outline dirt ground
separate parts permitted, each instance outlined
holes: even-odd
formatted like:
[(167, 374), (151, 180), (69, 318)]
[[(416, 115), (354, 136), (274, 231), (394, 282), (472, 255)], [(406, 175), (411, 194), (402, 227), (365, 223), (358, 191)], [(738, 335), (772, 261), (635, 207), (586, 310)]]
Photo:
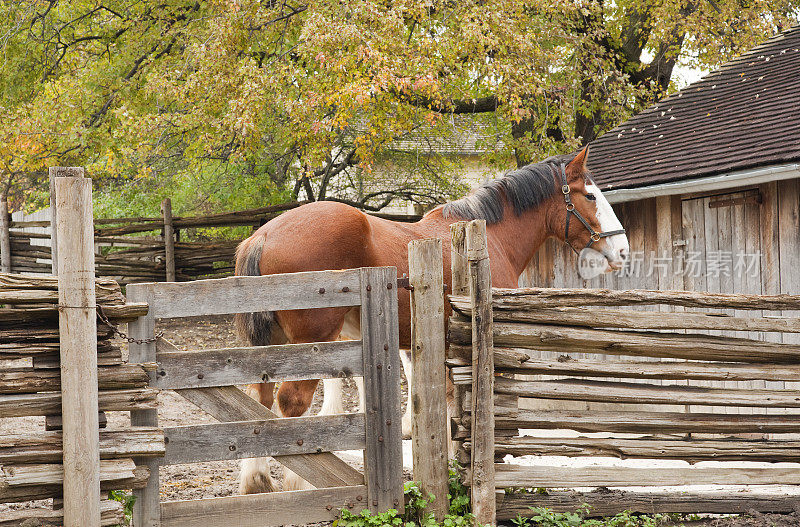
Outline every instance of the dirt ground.
[[(194, 499), (235, 495), (238, 491), (238, 461), (223, 461), (161, 467), (161, 500)], [(181, 349), (189, 350), (193, 349), (230, 347), (242, 345), (234, 331), (232, 317), (211, 317), (161, 320), (157, 322), (157, 331), (163, 331), (165, 337)], [(209, 415), (173, 392), (165, 391), (159, 395), (159, 423), (164, 426), (175, 426), (216, 422)], [(790, 515), (767, 515), (755, 512), (751, 514), (733, 517), (708, 518), (698, 522), (685, 522), (686, 527), (800, 527), (800, 511)], [(28, 417), (30, 418), (0, 419), (0, 434), (17, 434), (44, 430), (44, 417)], [(353, 381), (345, 380), (344, 402), (346, 411), (355, 411), (359, 399)], [(128, 414), (124, 412), (108, 412), (108, 428), (118, 428), (130, 425)], [(277, 481), (281, 481), (282, 471), (277, 463), (270, 459), (271, 474)], [(310, 413), (316, 413), (321, 406), (322, 392), (320, 384)], [(0, 505), (0, 511), (32, 506), (28, 504)], [(32, 504), (38, 507), (49, 503), (45, 501)], [(404, 381), (403, 386), (404, 402), (407, 389)], [(313, 524), (320, 527), (327, 524)]]

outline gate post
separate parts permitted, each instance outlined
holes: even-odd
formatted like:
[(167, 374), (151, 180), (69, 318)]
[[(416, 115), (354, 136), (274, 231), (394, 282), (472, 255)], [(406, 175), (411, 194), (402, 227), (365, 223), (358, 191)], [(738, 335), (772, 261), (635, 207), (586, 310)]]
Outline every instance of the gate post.
[(400, 399), (400, 369), (397, 294), (397, 272), (395, 267), (360, 268), (362, 352), (365, 402), (365, 422), (366, 446), (364, 456), (364, 463), (369, 509), (375, 513), (393, 508), (402, 511), (404, 507), (402, 435)]
[(63, 418), (63, 474), (64, 524), (68, 527), (100, 526), (100, 482), (96, 306), (92, 197), (92, 181), (82, 177), (57, 177), (54, 185), (55, 193), (53, 215), (58, 219), (52, 229), (58, 243), (52, 247), (59, 260), (52, 263), (58, 267), (59, 326), (62, 412)]
[(471, 463), (472, 485), (471, 489), (472, 507), (477, 523), (495, 525), (496, 521), (495, 474), (494, 459), (494, 370), (491, 278), (486, 233), (486, 222), (482, 220), (474, 220), (467, 223), (465, 240), (467, 258), (469, 267), (470, 299), (472, 311), (472, 366)]
[(411, 395), (409, 399), (412, 408), (413, 479), (418, 482), (424, 496), (432, 494), (436, 497), (430, 508), (439, 522), (448, 512), (448, 448), (446, 390), (445, 342), (442, 241), (438, 239), (412, 240), (408, 245), (409, 279), (411, 287), (411, 349), (413, 372), (412, 382), (409, 387)]
[[(141, 343), (133, 342), (129, 344), (129, 363), (156, 362), (155, 325), (155, 318), (153, 308), (154, 284), (129, 284), (126, 289), (126, 295), (129, 302), (147, 302), (149, 307), (147, 314), (129, 323), (128, 328), (129, 337), (145, 341)], [(145, 488), (134, 490), (133, 527), (158, 527), (161, 523), (159, 488), (159, 465), (157, 460), (143, 460), (134, 460), (140, 464), (146, 464), (151, 472)], [(131, 426), (158, 426), (158, 409), (148, 409), (131, 411)]]

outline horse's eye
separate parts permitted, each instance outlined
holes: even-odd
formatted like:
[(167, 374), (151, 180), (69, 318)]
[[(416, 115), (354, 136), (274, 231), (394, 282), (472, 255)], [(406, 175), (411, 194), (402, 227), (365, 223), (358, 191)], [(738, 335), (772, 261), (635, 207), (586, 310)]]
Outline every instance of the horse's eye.
[(595, 201), (596, 199), (593, 193), (587, 193), (586, 196), (587, 199), (591, 201)]

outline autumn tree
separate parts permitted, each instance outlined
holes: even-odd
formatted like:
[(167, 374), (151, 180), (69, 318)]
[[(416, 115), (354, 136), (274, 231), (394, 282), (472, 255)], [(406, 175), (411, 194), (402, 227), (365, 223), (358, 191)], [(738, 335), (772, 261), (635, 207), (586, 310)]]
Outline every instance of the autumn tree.
[(28, 0), (0, 3), (0, 44), (4, 58), (0, 80), (3, 105), (13, 118), (0, 123), (3, 139), (27, 129), (34, 142), (11, 141), (20, 172), (40, 171), (45, 161), (86, 165), (95, 179), (148, 191), (184, 187), (196, 192), (195, 203), (247, 206), (281, 198), (337, 199), (368, 208), (378, 209), (397, 197), (425, 204), (461, 191), (457, 157), (441, 155), (442, 143), (477, 130), (487, 163), (503, 168), (582, 146), (670, 90), (676, 62), (710, 69), (796, 21), (800, 0), (737, 0), (581, 1), (499, 0), (484, 2), (355, 0), (346, 2), (287, 0), (145, 0)]

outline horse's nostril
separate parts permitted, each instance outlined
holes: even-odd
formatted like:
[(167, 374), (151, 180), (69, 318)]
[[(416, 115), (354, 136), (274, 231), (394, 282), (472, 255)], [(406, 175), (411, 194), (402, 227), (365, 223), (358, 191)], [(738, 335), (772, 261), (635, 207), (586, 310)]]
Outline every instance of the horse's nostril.
[(628, 256), (628, 251), (625, 249), (621, 249), (619, 253), (619, 255), (622, 260), (626, 260)]

